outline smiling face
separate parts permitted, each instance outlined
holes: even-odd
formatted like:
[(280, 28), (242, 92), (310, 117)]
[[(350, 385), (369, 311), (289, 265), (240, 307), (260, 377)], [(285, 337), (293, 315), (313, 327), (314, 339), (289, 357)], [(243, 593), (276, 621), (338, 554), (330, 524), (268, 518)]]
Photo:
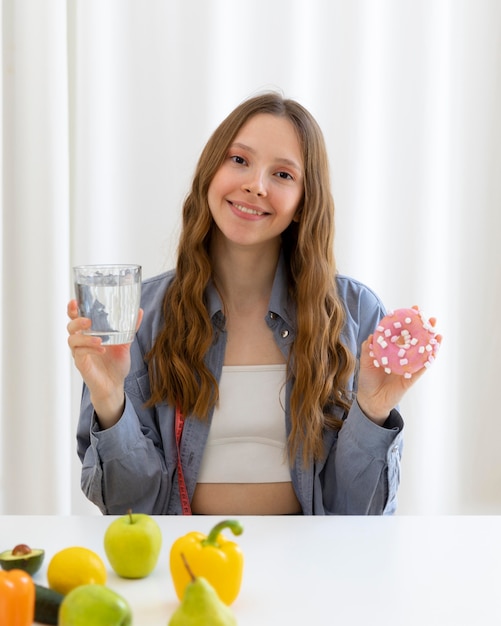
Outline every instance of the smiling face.
[(210, 211), (219, 232), (230, 242), (242, 246), (280, 245), (280, 236), (294, 218), (303, 195), (304, 185), (304, 170), (301, 146), (294, 126), (287, 118), (265, 113), (256, 115), (244, 124), (229, 147), (226, 157), (214, 176), (208, 190), (208, 200)]

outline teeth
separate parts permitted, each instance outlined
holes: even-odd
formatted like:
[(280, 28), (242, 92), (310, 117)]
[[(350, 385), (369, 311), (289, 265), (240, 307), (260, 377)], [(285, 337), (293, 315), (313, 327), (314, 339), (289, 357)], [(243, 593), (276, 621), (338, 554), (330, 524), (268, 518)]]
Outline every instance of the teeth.
[(255, 210), (251, 209), (248, 208), (235, 203), (233, 203), (233, 206), (243, 213), (254, 215), (264, 215), (264, 212), (259, 212)]

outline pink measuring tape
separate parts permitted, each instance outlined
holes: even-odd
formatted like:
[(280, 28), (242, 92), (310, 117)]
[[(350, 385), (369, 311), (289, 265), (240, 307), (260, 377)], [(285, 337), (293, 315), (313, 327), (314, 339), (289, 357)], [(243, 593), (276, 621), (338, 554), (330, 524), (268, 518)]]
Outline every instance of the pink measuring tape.
[(181, 440), (184, 424), (184, 420), (179, 406), (176, 407), (175, 422), (176, 443), (177, 449), (177, 463), (178, 481), (181, 503), (183, 515), (192, 515), (190, 502), (186, 486), (181, 462), (180, 447)]

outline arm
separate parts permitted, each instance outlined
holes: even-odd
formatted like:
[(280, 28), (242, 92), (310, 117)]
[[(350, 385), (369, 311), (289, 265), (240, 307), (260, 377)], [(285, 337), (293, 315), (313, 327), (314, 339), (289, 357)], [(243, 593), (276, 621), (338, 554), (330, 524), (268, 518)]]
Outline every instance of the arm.
[[(169, 501), (172, 469), (165, 460), (164, 445), (169, 445), (163, 439), (156, 426), (157, 421), (156, 409), (142, 409), (143, 399), (134, 394), (134, 386), (138, 387), (139, 377), (133, 375), (126, 380), (125, 408), (119, 421), (111, 427), (102, 431), (96, 418), (88, 389), (84, 387), (81, 410), (77, 433), (78, 453), (82, 461), (81, 485), (84, 493), (104, 514), (124, 514), (130, 507), (136, 512), (143, 512), (151, 514), (162, 514), (166, 512)], [(168, 415), (162, 415), (163, 419), (168, 421)]]
[(142, 306), (135, 341), (129, 346), (101, 346), (99, 339), (82, 335), (81, 330), (88, 321), (78, 316), (74, 300), (69, 305), (68, 341), (76, 364), (84, 380), (84, 385), (77, 434), (77, 450), (82, 463), (82, 488), (87, 497), (98, 506), (103, 513), (122, 514), (129, 508), (139, 512), (154, 514), (167, 513), (176, 456), (172, 407), (162, 405), (146, 409), (145, 403), (150, 396), (149, 378), (144, 356), (149, 350), (161, 324), (162, 301), (170, 276), (166, 274), (144, 281), (142, 288)]
[(323, 484), (323, 505), (326, 514), (371, 515), (392, 514), (396, 507), (396, 498), (400, 476), (400, 463), (403, 441), (402, 435), (403, 421), (399, 413), (394, 409), (383, 427), (367, 419), (355, 400), (341, 430), (335, 439), (322, 474)]
[[(124, 409), (124, 380), (130, 370), (130, 344), (104, 346), (100, 337), (83, 334), (91, 325), (91, 319), (78, 316), (77, 300), (72, 300), (68, 303), (67, 312), (70, 321), (67, 326), (68, 334), (68, 344), (71, 350), (75, 365), (81, 374), (102, 428), (108, 428), (114, 425), (120, 418)], [(139, 312), (137, 325), (140, 326), (143, 315), (142, 308)]]
[[(386, 312), (379, 298), (363, 284), (345, 277), (338, 277), (339, 292), (346, 305), (347, 320), (343, 335), (345, 343), (356, 357), (357, 366), (351, 389), (356, 395), (351, 408), (339, 433), (327, 433), (325, 443), (328, 450), (325, 463), (317, 467), (317, 487), (314, 506), (316, 514), (354, 514), (358, 515), (392, 513), (396, 506), (396, 497), (400, 475), (400, 463), (403, 441), (403, 421), (396, 408), (404, 390), (399, 388), (400, 381), (394, 378), (395, 390), (389, 394), (383, 384), (388, 380), (377, 378), (382, 372), (371, 368), (372, 362), (368, 355), (368, 339)], [(321, 492), (321, 503), (318, 496)]]

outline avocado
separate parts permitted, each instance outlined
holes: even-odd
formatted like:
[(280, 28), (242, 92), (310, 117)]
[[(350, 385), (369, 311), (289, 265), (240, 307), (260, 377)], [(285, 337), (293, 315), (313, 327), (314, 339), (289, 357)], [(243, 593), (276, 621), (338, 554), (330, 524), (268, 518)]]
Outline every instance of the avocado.
[(5, 570), (20, 569), (32, 575), (34, 575), (40, 569), (46, 552), (42, 549), (32, 549), (25, 544), (20, 544), (13, 549), (4, 551), (0, 553), (0, 566)]

